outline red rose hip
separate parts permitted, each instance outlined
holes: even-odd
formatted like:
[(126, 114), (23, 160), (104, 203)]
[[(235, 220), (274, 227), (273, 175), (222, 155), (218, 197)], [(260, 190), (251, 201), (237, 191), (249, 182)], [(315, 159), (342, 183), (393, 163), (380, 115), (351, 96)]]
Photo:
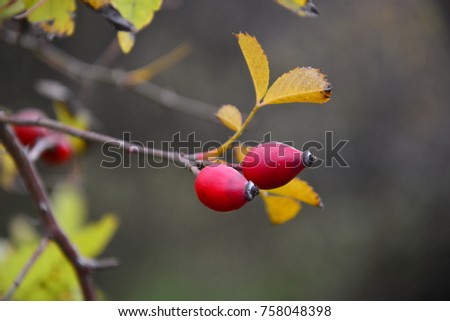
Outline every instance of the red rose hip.
[(241, 164), (242, 172), (246, 179), (253, 181), (260, 189), (272, 189), (285, 185), (301, 172), (306, 167), (311, 166), (315, 158), (309, 151), (303, 152), (283, 143), (277, 142), (268, 142), (256, 146), (248, 151)]
[(197, 176), (195, 182), (195, 190), (199, 199), (204, 205), (213, 210), (221, 212), (225, 212), (239, 209), (249, 201), (259, 194), (259, 190), (252, 182), (247, 180), (242, 174), (233, 168), (222, 164), (214, 164), (203, 168)]
[(68, 161), (72, 158), (73, 154), (73, 149), (71, 144), (67, 137), (61, 134), (55, 134), (55, 139), (56, 143), (55, 146), (44, 152), (41, 157), (44, 162), (51, 165), (59, 165), (64, 163)]
[[(25, 146), (33, 146), (38, 139), (48, 135), (51, 132), (46, 128), (38, 126), (27, 126), (15, 125), (13, 127), (16, 134), (21, 143)], [(41, 118), (46, 118), (46, 115), (42, 112), (36, 109), (30, 108), (18, 112), (14, 116), (19, 119), (28, 120), (37, 120)]]

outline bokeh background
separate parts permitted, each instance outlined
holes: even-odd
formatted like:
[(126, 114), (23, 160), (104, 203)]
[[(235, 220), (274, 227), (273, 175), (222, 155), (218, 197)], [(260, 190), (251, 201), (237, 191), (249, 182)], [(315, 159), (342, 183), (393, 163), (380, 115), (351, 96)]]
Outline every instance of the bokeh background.
[[(323, 211), (305, 205), (297, 218), (285, 225), (274, 227), (269, 224), (262, 201), (256, 200), (237, 212), (222, 215), (212, 212), (199, 203), (194, 194), (192, 173), (173, 167), (155, 170), (148, 168), (100, 169), (102, 157), (98, 146), (94, 146), (81, 162), (85, 172), (84, 188), (90, 204), (92, 220), (111, 210), (121, 218), (120, 229), (104, 255), (119, 257), (120, 268), (96, 274), (95, 279), (108, 298), (118, 300), (450, 300), (450, 147), (449, 142), (450, 108), (450, 6), (448, 1), (410, 0), (389, 1), (354, 0), (314, 1), (322, 15), (317, 19), (302, 19), (269, 0), (233, 1), (204, 0), (188, 1), (171, 1), (174, 6), (157, 13), (152, 24), (138, 35), (135, 48), (129, 55), (120, 57), (113, 67), (128, 69), (136, 68), (160, 56), (185, 40), (191, 41), (194, 49), (188, 57), (155, 79), (155, 83), (183, 95), (216, 105), (231, 103), (248, 112), (254, 100), (252, 82), (233, 33), (245, 30), (258, 38), (269, 58), (272, 79), (297, 66), (317, 66), (327, 75), (334, 88), (332, 100), (324, 105), (302, 104), (279, 105), (262, 110), (242, 139), (261, 140), (264, 133), (271, 132), (273, 140), (292, 141), (299, 147), (311, 140), (324, 141), (326, 131), (333, 131), (335, 140), (350, 140), (341, 152), (350, 168), (335, 166), (306, 171), (301, 174), (320, 194), (325, 204)], [(182, 137), (194, 131), (199, 141), (225, 140), (231, 133), (216, 123), (174, 112), (141, 97), (105, 84), (98, 84), (85, 104), (100, 122), (102, 132), (118, 137), (125, 131), (132, 132), (133, 139), (161, 143), (179, 131)], [(0, 43), (0, 103), (17, 109), (33, 105), (51, 112), (51, 103), (35, 92), (33, 86), (37, 78), (49, 78), (59, 80), (77, 92), (79, 84), (52, 70), (26, 50)], [(80, 5), (75, 35), (71, 38), (54, 40), (55, 45), (86, 62), (94, 62), (114, 37), (114, 30), (92, 11)], [(6, 236), (8, 220), (18, 211), (33, 214), (33, 207), (27, 197), (0, 191), (1, 216), (0, 234)], [(67, 174), (68, 170), (50, 171), (44, 169), (48, 183)]]

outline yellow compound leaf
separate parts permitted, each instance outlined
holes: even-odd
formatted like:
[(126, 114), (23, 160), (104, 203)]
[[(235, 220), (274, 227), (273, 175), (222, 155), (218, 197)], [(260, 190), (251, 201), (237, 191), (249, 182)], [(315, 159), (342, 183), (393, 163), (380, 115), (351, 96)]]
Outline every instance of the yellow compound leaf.
[(256, 95), (256, 103), (259, 103), (264, 96), (267, 91), (269, 83), (269, 66), (267, 58), (265, 53), (256, 38), (250, 35), (242, 33), (240, 33), (235, 36), (238, 38), (238, 42), (244, 56), (247, 64), (254, 84)]
[(319, 13), (316, 7), (312, 2), (311, 0), (276, 0), (277, 3), (282, 6), (302, 17), (315, 17), (319, 16)]
[[(67, 36), (73, 34), (75, 26), (74, 19), (74, 14), (76, 7), (75, 0), (47, 0), (28, 15), (28, 21), (37, 25), (46, 32), (53, 35), (62, 36)], [(32, 8), (41, 0), (24, 0), (26, 9)]]
[(111, 0), (111, 4), (120, 14), (124, 18), (133, 24), (137, 32), (149, 24), (152, 20), (154, 16), (154, 12), (160, 9), (163, 0)]
[(83, 0), (81, 1), (87, 4), (96, 10), (106, 5), (111, 3), (112, 0)]
[(134, 45), (134, 41), (135, 37), (133, 33), (122, 31), (118, 31), (117, 34), (119, 44), (121, 49), (123, 53), (127, 54), (130, 52)]
[(282, 224), (296, 217), (298, 213), (301, 209), (301, 204), (293, 199), (287, 197), (279, 196), (265, 195), (262, 192), (262, 198), (265, 204), (266, 211), (270, 220), (271, 224), (277, 225)]
[(327, 80), (325, 75), (321, 73), (318, 69), (312, 68), (296, 68), (278, 78), (268, 90), (263, 102), (262, 105), (300, 102), (319, 103), (323, 103), (329, 100), (331, 96), (331, 85)]
[(295, 178), (287, 184), (281, 187), (275, 189), (267, 190), (268, 193), (292, 198), (299, 201), (318, 207), (324, 207), (320, 197), (307, 182), (298, 178)]
[(234, 131), (236, 131), (240, 129), (242, 125), (242, 117), (241, 113), (238, 108), (232, 105), (225, 105), (220, 108), (216, 114), (217, 118), (227, 127)]

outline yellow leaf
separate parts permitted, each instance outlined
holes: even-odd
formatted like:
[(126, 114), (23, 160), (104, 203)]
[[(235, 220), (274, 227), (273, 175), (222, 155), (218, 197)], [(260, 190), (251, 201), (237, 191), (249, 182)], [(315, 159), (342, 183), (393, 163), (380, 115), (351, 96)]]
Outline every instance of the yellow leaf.
[(312, 2), (311, 0), (276, 0), (277, 3), (286, 8), (292, 11), (298, 15), (302, 17), (315, 17), (319, 16), (319, 13), (316, 7)]
[[(28, 22), (36, 24), (47, 33), (62, 36), (67, 36), (72, 34), (75, 28), (74, 19), (74, 14), (76, 7), (75, 0), (67, 0), (63, 1), (59, 0), (48, 0), (28, 15)], [(26, 9), (32, 8), (39, 0), (24, 0)]]
[(122, 31), (118, 31), (117, 33), (118, 41), (123, 53), (127, 54), (130, 52), (134, 45), (134, 41), (135, 37), (133, 33)]
[(128, 72), (124, 84), (128, 86), (134, 86), (144, 82), (148, 81), (154, 77), (158, 74), (167, 69), (185, 57), (191, 50), (191, 45), (187, 42), (182, 44), (173, 50), (152, 62), (147, 65), (133, 71)]
[(262, 105), (300, 102), (319, 103), (323, 103), (329, 100), (331, 96), (331, 85), (327, 80), (325, 75), (321, 73), (318, 69), (312, 68), (296, 68), (284, 74), (276, 80), (268, 90), (263, 102)]
[(238, 108), (232, 105), (225, 105), (220, 108), (216, 114), (218, 118), (224, 125), (232, 130), (236, 131), (239, 130), (242, 125), (242, 116)]
[[(53, 108), (57, 119), (61, 122), (70, 126), (83, 130), (85, 130), (89, 128), (90, 119), (88, 114), (82, 112), (81, 110), (74, 112), (67, 103), (63, 101), (55, 100), (53, 103)], [(85, 150), (87, 146), (86, 140), (72, 136), (68, 136), (69, 139), (76, 152), (79, 153)]]
[(269, 217), (270, 222), (275, 225), (282, 224), (296, 217), (301, 208), (300, 203), (290, 198), (279, 196), (265, 195), (262, 192), (262, 198), (265, 204), (266, 211)]
[(267, 58), (261, 46), (255, 37), (251, 36), (247, 34), (240, 33), (235, 36), (238, 38), (238, 42), (243, 54), (247, 64), (254, 84), (256, 95), (256, 103), (259, 103), (264, 96), (267, 91), (269, 83), (269, 66)]
[(106, 5), (111, 3), (111, 0), (83, 0), (81, 1), (89, 5), (96, 10)]
[(275, 189), (267, 190), (268, 193), (292, 198), (299, 201), (304, 202), (313, 206), (322, 207), (323, 205), (320, 197), (307, 182), (298, 178), (295, 178), (287, 184), (281, 187)]
[(120, 14), (124, 18), (133, 24), (137, 32), (140, 30), (151, 22), (154, 16), (154, 12), (160, 9), (163, 0), (111, 0), (111, 4)]
[(0, 186), (7, 191), (11, 191), (14, 187), (18, 173), (14, 161), (7, 151), (5, 150), (4, 146), (0, 144)]

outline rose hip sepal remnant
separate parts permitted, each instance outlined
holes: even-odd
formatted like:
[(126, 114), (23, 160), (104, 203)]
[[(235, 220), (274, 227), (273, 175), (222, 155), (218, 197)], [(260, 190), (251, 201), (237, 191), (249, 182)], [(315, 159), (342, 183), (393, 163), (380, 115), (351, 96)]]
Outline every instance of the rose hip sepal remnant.
[(249, 201), (259, 194), (259, 190), (252, 182), (247, 180), (242, 174), (233, 168), (223, 164), (212, 164), (202, 169), (195, 180), (195, 190), (199, 199), (204, 205), (213, 210), (221, 212), (226, 212), (239, 209)]
[[(41, 158), (44, 162), (50, 165), (59, 165), (65, 163), (71, 159), (74, 153), (73, 147), (68, 138), (64, 135), (53, 131), (47, 128), (40, 126), (29, 126), (15, 125), (13, 128), (19, 140), (22, 144), (30, 149), (34, 147), (39, 140), (48, 139), (54, 141), (54, 146), (50, 146), (46, 151), (42, 153)], [(36, 121), (47, 117), (44, 113), (37, 109), (32, 108), (28, 108), (20, 111), (15, 114), (15, 118), (32, 121)]]

